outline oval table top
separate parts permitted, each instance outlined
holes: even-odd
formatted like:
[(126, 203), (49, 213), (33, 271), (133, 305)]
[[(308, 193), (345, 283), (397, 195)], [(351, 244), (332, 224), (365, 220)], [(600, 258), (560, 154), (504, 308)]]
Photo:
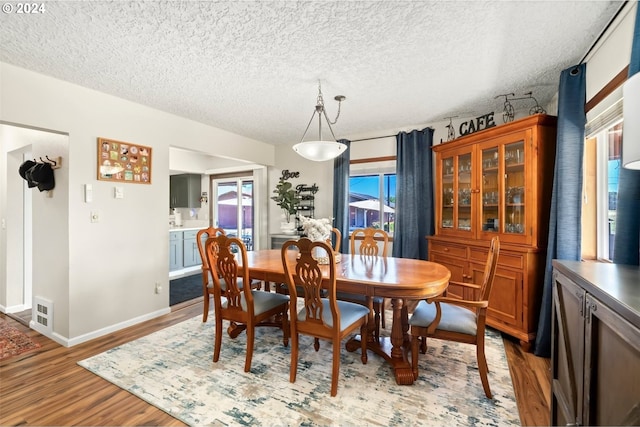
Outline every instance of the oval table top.
[[(443, 293), (447, 286), (450, 278), (450, 271), (443, 265), (428, 261), (403, 258), (341, 254), (341, 261), (336, 264), (336, 278), (338, 291), (357, 293), (369, 296), (379, 296), (392, 298), (423, 299), (439, 295)], [(247, 252), (248, 265), (252, 278), (275, 282), (284, 282), (285, 278), (279, 249), (271, 249)], [(291, 261), (296, 257), (292, 250)]]

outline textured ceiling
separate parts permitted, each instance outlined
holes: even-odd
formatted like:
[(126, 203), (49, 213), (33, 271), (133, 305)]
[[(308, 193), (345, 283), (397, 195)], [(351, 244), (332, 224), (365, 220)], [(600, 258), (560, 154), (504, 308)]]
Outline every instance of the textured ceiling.
[(561, 70), (580, 61), (622, 3), (607, 1), (288, 1), (214, 2), (210, 1), (134, 2), (45, 2), (46, 12), (36, 15), (0, 14), (0, 60), (272, 144), (293, 144), (299, 141), (313, 111), (317, 94), (317, 81), (321, 79), (328, 115), (335, 118), (337, 104), (332, 98), (339, 93), (346, 96), (339, 121), (334, 127), (337, 138), (422, 124), (429, 125), (450, 116), (472, 116), (502, 109), (502, 101), (494, 96), (512, 92), (519, 96), (531, 90), (542, 106), (551, 100), (556, 91)]

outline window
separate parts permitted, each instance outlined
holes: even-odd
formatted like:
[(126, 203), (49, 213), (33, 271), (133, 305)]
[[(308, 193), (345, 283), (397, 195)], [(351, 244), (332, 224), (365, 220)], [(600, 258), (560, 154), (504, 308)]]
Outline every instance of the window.
[[(621, 116), (618, 119), (605, 126), (590, 139), (586, 141), (585, 160), (585, 191), (583, 203), (583, 219), (582, 223), (583, 243), (583, 258), (613, 261), (616, 229), (616, 213), (619, 175), (621, 167), (622, 125)], [(591, 163), (594, 173), (589, 173)], [(593, 220), (584, 220), (590, 216)]]
[(394, 232), (395, 217), (396, 177), (395, 173), (356, 173), (352, 171), (349, 181), (349, 229), (369, 227), (384, 229), (391, 237)]

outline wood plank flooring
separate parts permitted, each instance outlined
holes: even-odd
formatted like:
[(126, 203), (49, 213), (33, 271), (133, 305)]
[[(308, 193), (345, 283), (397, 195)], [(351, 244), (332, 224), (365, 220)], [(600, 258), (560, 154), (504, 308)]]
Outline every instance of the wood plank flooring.
[[(0, 362), (0, 425), (79, 425), (92, 426), (115, 425), (142, 425), (183, 426), (182, 422), (77, 365), (77, 362), (119, 345), (191, 318), (202, 313), (202, 298), (172, 307), (173, 311), (167, 315), (67, 349), (1, 313), (1, 317), (40, 343), (42, 348)], [(516, 341), (504, 338), (505, 348), (513, 382), (522, 425), (527, 426), (549, 425), (550, 380), (550, 360), (522, 352)]]

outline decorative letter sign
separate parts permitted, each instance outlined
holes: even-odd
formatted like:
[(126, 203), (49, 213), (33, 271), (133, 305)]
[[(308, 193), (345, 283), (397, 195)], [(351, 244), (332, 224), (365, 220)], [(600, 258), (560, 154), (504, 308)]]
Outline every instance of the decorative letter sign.
[(468, 135), (469, 134), (496, 126), (494, 119), (494, 112), (492, 112), (478, 117), (474, 120), (470, 120), (466, 122), (461, 123), (459, 128), (459, 132), (460, 136)]

